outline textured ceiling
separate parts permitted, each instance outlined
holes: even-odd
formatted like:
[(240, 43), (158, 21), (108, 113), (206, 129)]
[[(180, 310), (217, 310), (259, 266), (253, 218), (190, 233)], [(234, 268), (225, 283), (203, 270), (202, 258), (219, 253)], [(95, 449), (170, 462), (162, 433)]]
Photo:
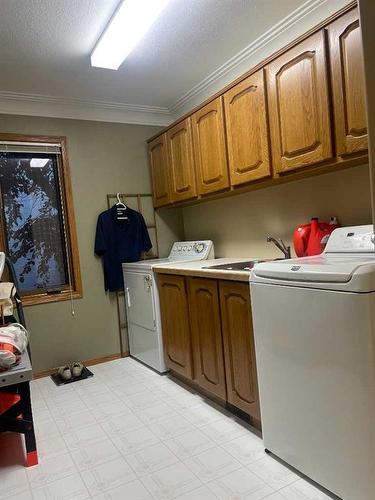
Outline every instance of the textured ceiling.
[(58, 97), (77, 98), (159, 106), (170, 106), (184, 93), (267, 30), (302, 4), (305, 0), (172, 0), (148, 33), (118, 71), (91, 68), (89, 56), (96, 42), (119, 2), (118, 0), (0, 0), (0, 91), (7, 91), (49, 95)]

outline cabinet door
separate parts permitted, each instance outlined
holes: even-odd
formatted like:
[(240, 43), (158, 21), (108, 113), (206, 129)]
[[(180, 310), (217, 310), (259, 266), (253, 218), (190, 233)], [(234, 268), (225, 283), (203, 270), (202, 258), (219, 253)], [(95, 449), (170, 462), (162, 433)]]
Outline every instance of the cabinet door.
[(149, 155), (151, 174), (153, 193), (153, 202), (155, 207), (159, 207), (171, 203), (169, 171), (166, 134), (163, 134), (149, 143)]
[(171, 185), (171, 193), (172, 201), (180, 201), (196, 197), (196, 188), (193, 153), (192, 143), (191, 124), (189, 117), (172, 128), (167, 132)]
[(326, 51), (324, 31), (320, 31), (308, 38), (279, 57), (267, 66), (267, 81), (269, 92), (269, 106), (273, 163), (275, 170), (278, 174), (328, 160), (332, 157), (330, 112), (328, 90)]
[(269, 146), (263, 68), (225, 93), (224, 97), (228, 153), (230, 179), (232, 185), (237, 185), (266, 177), (271, 174), (269, 154)]
[(188, 278), (189, 306), (191, 327), (194, 373), (194, 379), (201, 387), (225, 400), (226, 398), (226, 388), (221, 326), (218, 287), (218, 280), (199, 278)]
[(226, 150), (222, 96), (218, 98), (208, 104), (192, 115), (193, 138), (198, 190), (199, 194), (206, 194), (222, 190), (229, 187), (229, 183)]
[(166, 365), (172, 370), (187, 378), (192, 379), (192, 363), (190, 333), (187, 296), (184, 277), (172, 275), (158, 275), (158, 287), (159, 291), (162, 331)]
[(335, 21), (328, 27), (332, 78), (334, 112), (335, 120), (335, 131), (337, 151), (338, 155), (344, 155), (367, 150), (368, 145), (364, 74), (361, 31), (360, 29), (357, 9), (350, 11)]
[(225, 359), (227, 390), (227, 401), (247, 413), (254, 419), (254, 425), (260, 425), (260, 414), (255, 351), (251, 311), (249, 283), (219, 281), (222, 325)]

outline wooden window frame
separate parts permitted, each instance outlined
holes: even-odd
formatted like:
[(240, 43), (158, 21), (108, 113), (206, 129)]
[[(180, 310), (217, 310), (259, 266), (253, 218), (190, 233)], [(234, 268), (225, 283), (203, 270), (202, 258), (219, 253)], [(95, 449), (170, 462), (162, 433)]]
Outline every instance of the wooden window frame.
[[(69, 161), (67, 150), (67, 140), (65, 136), (56, 136), (28, 135), (8, 133), (0, 133), (0, 141), (13, 142), (24, 142), (47, 143), (58, 144), (61, 150), (61, 157), (59, 167), (59, 185), (64, 211), (66, 233), (68, 253), (66, 256), (70, 267), (71, 283), (71, 287), (65, 286), (61, 291), (55, 292), (28, 292), (21, 295), (23, 304), (27, 306), (49, 303), (82, 298), (82, 285), (77, 235), (72, 190)], [(0, 250), (5, 251), (6, 247), (4, 228), (5, 223), (3, 214), (1, 214), (0, 231)]]

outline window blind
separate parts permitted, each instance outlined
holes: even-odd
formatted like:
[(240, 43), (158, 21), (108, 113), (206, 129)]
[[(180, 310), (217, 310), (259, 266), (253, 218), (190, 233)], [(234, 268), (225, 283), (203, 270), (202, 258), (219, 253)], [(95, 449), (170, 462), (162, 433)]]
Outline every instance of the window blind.
[(42, 154), (40, 153), (49, 154), (61, 154), (61, 148), (60, 144), (48, 143), (25, 142), (9, 141), (0, 141), (0, 153), (29, 153)]

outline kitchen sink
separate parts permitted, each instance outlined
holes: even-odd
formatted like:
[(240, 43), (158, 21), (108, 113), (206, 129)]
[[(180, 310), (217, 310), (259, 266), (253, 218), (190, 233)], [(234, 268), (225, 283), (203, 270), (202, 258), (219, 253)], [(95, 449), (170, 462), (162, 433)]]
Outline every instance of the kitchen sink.
[(221, 264), (203, 267), (203, 269), (213, 269), (233, 271), (251, 271), (256, 264), (264, 262), (284, 260), (283, 258), (278, 258), (274, 259), (259, 259), (255, 260), (238, 262)]
[(209, 266), (206, 266), (202, 268), (204, 269), (211, 269), (240, 271), (251, 271), (252, 268), (258, 263), (269, 261), (275, 259), (265, 259), (263, 260), (255, 260), (242, 262), (228, 263)]

